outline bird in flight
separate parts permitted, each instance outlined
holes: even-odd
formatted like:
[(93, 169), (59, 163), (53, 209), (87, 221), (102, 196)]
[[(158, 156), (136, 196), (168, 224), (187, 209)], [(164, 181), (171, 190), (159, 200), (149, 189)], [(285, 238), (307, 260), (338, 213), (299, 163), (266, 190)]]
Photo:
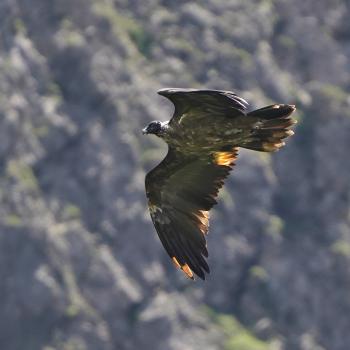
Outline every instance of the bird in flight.
[(209, 267), (206, 261), (208, 254), (206, 240), (209, 224), (209, 211), (217, 203), (216, 198), (220, 189), (233, 167), (238, 155), (238, 147), (265, 152), (275, 152), (285, 145), (284, 139), (294, 134), (291, 128), (296, 122), (290, 115), (296, 110), (294, 105), (274, 104), (247, 113), (247, 102), (231, 91), (168, 88), (159, 90), (158, 94), (168, 98), (175, 106), (173, 117), (167, 122), (154, 121), (142, 130), (144, 134), (153, 134), (164, 140), (168, 145), (168, 152), (164, 160), (146, 175), (145, 184), (151, 218), (163, 246), (175, 265), (185, 273), (189, 278), (194, 279), (194, 274), (205, 280), (205, 272), (209, 274)]

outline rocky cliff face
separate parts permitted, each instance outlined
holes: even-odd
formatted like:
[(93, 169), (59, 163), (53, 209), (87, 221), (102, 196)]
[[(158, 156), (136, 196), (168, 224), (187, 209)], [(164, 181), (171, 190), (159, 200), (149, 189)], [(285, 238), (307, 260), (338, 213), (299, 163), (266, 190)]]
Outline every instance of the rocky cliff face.
[[(63, 0), (2, 0), (0, 7), (0, 349), (34, 349), (225, 349), (348, 350), (350, 345), (350, 273), (350, 166), (348, 151), (350, 144), (349, 54), (350, 48), (349, 5), (347, 1), (207, 1), (203, 3), (166, 0), (143, 1)], [(211, 274), (205, 283), (188, 281), (174, 269), (160, 244), (148, 217), (144, 192), (144, 174), (164, 156), (166, 147), (155, 139), (142, 137), (140, 129), (152, 119), (168, 119), (172, 112), (170, 104), (155, 94), (156, 89), (166, 87), (205, 87), (234, 90), (252, 103), (252, 108), (271, 102), (297, 103), (299, 123), (296, 134), (282, 151), (272, 156), (243, 150), (235, 170), (221, 196), (221, 202), (213, 212), (209, 242)]]

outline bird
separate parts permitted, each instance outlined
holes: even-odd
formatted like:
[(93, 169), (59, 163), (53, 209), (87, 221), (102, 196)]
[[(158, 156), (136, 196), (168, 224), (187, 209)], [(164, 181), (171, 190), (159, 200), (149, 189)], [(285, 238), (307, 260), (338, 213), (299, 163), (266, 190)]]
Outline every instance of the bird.
[(292, 127), (297, 121), (290, 116), (296, 109), (295, 105), (283, 104), (274, 104), (248, 112), (248, 103), (232, 91), (202, 89), (167, 88), (159, 90), (158, 94), (170, 100), (175, 108), (172, 118), (168, 121), (152, 121), (142, 130), (142, 134), (152, 134), (164, 140), (168, 146), (168, 152), (164, 159), (145, 176), (146, 195), (151, 218), (160, 240), (175, 266), (181, 270), (187, 277), (193, 280), (196, 275), (203, 280), (210, 271), (207, 261), (208, 253), (206, 237), (209, 227), (209, 212), (216, 203), (219, 191), (235, 164), (239, 148), (265, 152), (275, 152), (285, 145), (285, 139), (294, 134)]

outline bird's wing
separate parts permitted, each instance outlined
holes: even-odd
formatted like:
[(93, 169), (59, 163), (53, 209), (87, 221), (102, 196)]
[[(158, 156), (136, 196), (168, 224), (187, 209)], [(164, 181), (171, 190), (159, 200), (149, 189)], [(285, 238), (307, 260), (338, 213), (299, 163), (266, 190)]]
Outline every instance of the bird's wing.
[(209, 274), (209, 266), (203, 257), (208, 257), (205, 236), (208, 232), (209, 220), (209, 210), (217, 203), (215, 199), (227, 176), (232, 168), (237, 157), (237, 148), (212, 153), (205, 157), (199, 158), (191, 158), (170, 149), (164, 160), (146, 175), (146, 190), (151, 217), (162, 244), (176, 266), (182, 270), (188, 277), (193, 279), (193, 273), (205, 280), (204, 270)]
[(227, 117), (235, 117), (244, 115), (248, 104), (244, 99), (239, 97), (235, 93), (228, 91), (212, 90), (182, 89), (173, 88), (169, 89), (161, 89), (157, 93), (169, 99), (174, 104), (175, 108), (174, 114), (170, 122), (172, 124), (189, 121), (193, 122), (195, 119), (204, 118), (208, 116), (214, 117), (218, 117), (222, 116)]

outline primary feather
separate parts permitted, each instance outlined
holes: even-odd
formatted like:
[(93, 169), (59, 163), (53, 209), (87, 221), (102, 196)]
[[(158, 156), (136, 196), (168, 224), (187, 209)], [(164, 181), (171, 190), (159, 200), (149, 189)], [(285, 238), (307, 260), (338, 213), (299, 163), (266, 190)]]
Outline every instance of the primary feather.
[(240, 147), (267, 152), (276, 151), (286, 143), (282, 140), (294, 134), (290, 127), (297, 122), (290, 117), (295, 110), (294, 105), (277, 104), (265, 107), (246, 114), (247, 102), (230, 91), (184, 89), (162, 89), (157, 92), (170, 99), (175, 107), (174, 115), (168, 123), (152, 122), (142, 132), (154, 134), (162, 138), (169, 146), (168, 154), (161, 163), (146, 175), (146, 194), (152, 220), (162, 244), (175, 265), (193, 280), (195, 274), (205, 280), (205, 272), (209, 274), (209, 267), (205, 259), (208, 255), (205, 236), (208, 232), (209, 222), (209, 211), (216, 203), (216, 196), (233, 167)]

